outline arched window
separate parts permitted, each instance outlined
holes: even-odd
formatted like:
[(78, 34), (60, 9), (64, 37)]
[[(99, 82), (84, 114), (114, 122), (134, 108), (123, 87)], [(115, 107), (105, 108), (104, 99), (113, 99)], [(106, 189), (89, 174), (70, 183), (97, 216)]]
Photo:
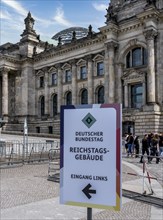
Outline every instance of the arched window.
[(138, 48), (135, 48), (129, 51), (126, 57), (126, 68), (136, 67), (138, 66), (142, 66), (147, 64), (147, 54), (146, 49), (141, 47), (136, 47)]
[(66, 96), (66, 105), (71, 105), (72, 103), (72, 93), (70, 92), (68, 92)]
[(45, 101), (44, 96), (42, 96), (40, 102), (41, 107), (40, 105), (41, 108), (41, 116), (44, 116), (45, 112)]
[(53, 97), (53, 116), (57, 115), (57, 95), (56, 93)]
[(84, 88), (81, 94), (81, 104), (88, 104), (88, 91), (85, 89)]
[(104, 87), (102, 86), (98, 89), (97, 96), (97, 100), (98, 104), (103, 104), (104, 102)]

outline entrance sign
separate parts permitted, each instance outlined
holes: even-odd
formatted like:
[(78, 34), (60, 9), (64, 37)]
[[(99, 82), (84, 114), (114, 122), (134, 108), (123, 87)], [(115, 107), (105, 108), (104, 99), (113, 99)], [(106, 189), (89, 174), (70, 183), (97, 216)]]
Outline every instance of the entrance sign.
[(87, 207), (94, 208), (120, 210), (121, 204), (121, 104), (95, 104), (93, 105), (81, 105), (77, 106), (73, 105), (67, 106), (61, 106), (61, 148), (60, 171), (60, 202), (64, 204)]

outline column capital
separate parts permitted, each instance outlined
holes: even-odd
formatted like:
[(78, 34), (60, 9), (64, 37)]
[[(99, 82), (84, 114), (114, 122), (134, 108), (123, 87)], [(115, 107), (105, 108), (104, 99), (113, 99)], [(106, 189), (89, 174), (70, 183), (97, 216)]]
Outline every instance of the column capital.
[(105, 43), (105, 46), (107, 50), (111, 50), (109, 49), (113, 50), (117, 48), (118, 47), (118, 43), (114, 41), (110, 41), (110, 42)]
[(150, 30), (145, 30), (144, 33), (145, 39), (148, 40), (153, 40), (157, 35), (158, 34), (156, 30), (152, 29), (148, 29)]
[[(128, 82), (124, 81), (123, 82), (123, 86), (128, 86)], [(123, 78), (122, 77), (122, 79), (123, 79)]]
[(0, 71), (4, 73), (8, 73), (10, 70), (10, 69), (6, 67), (2, 67), (1, 69), (0, 67)]
[(123, 63), (116, 63), (117, 66), (123, 69), (125, 66), (125, 64)]

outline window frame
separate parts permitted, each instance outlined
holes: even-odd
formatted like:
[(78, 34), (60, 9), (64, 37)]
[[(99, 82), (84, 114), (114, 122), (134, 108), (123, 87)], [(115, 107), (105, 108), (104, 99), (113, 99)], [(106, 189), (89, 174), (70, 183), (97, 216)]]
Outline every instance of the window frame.
[[(80, 69), (80, 79), (83, 80), (87, 79), (87, 69), (85, 65), (83, 66), (81, 66)], [(85, 70), (85, 71), (84, 72), (84, 70)]]
[[(66, 94), (66, 98), (65, 96), (66, 100), (66, 105), (72, 105), (72, 92), (70, 91), (69, 90)], [(69, 96), (70, 94), (70, 98)]]
[[(88, 90), (87, 89), (83, 89), (81, 92), (81, 104), (88, 104)], [(86, 94), (84, 94), (85, 91)], [(83, 95), (84, 95), (84, 96), (83, 97)]]
[(44, 84), (45, 84), (44, 80), (44, 76), (40, 76), (39, 81), (39, 86), (40, 88), (44, 88)]
[[(103, 76), (104, 74), (104, 62), (102, 61), (98, 62), (97, 63), (97, 76)], [(100, 64), (102, 64), (102, 68), (100, 68)], [(101, 71), (102, 69), (102, 73)]]
[[(141, 109), (140, 108), (142, 107), (143, 103), (143, 84), (141, 83), (135, 83), (137, 84), (132, 84), (130, 85), (131, 89), (131, 95), (130, 93), (131, 103), (131, 108)], [(137, 87), (141, 87), (142, 92), (141, 90), (141, 92), (136, 92), (135, 89), (139, 88)], [(137, 102), (136, 99), (137, 101), (137, 97), (141, 97), (141, 102)]]
[[(97, 103), (100, 104), (104, 104), (105, 100), (105, 92), (104, 88), (105, 90), (104, 86), (100, 86), (97, 91)], [(103, 88), (103, 97), (102, 94), (100, 94), (100, 92)], [(102, 100), (102, 101), (101, 102), (101, 100)]]
[(40, 109), (41, 117), (45, 115), (45, 97), (43, 95), (40, 100)]
[[(147, 52), (146, 48), (139, 46), (137, 47), (133, 47), (135, 48), (130, 49), (126, 55), (125, 60), (126, 58), (125, 62), (126, 68), (134, 68), (144, 66), (148, 65), (147, 64)], [(140, 52), (140, 54), (138, 54), (138, 51), (136, 54), (136, 50), (139, 50)], [(134, 53), (135, 51), (135, 55)]]
[[(52, 98), (52, 113), (53, 117), (57, 115), (58, 111), (58, 102), (57, 98), (58, 100), (57, 94), (54, 94)], [(55, 101), (54, 102), (54, 100), (55, 100)]]
[(72, 80), (72, 73), (70, 69), (66, 69), (68, 70), (65, 70), (65, 83), (70, 83)]
[(57, 80), (58, 80), (57, 76), (57, 72), (56, 74), (55, 72), (51, 74), (51, 84), (52, 86), (57, 85)]

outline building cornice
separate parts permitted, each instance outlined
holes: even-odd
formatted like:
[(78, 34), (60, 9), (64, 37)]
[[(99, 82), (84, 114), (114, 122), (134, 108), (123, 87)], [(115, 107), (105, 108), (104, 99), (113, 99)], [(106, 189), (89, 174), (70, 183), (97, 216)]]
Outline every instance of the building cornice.
[(160, 12), (153, 6), (152, 6), (148, 8), (143, 12), (137, 15), (137, 18), (142, 22), (144, 22), (144, 20), (149, 19), (157, 19), (158, 20), (160, 16)]
[(54, 50), (52, 49), (48, 51), (45, 51), (37, 55), (34, 59), (35, 62), (42, 60), (52, 58), (56, 56), (58, 56), (70, 53), (71, 52), (86, 47), (97, 44), (98, 43), (104, 42), (105, 39), (106, 41), (106, 36), (104, 35), (99, 35), (94, 39), (88, 39), (83, 42), (82, 43), (81, 39), (80, 39), (76, 41), (76, 44), (66, 44), (59, 47), (55, 47)]
[(1, 55), (0, 58), (0, 60), (2, 60), (10, 62), (15, 64), (19, 64), (22, 62), (20, 60), (15, 58), (15, 57), (5, 55)]

